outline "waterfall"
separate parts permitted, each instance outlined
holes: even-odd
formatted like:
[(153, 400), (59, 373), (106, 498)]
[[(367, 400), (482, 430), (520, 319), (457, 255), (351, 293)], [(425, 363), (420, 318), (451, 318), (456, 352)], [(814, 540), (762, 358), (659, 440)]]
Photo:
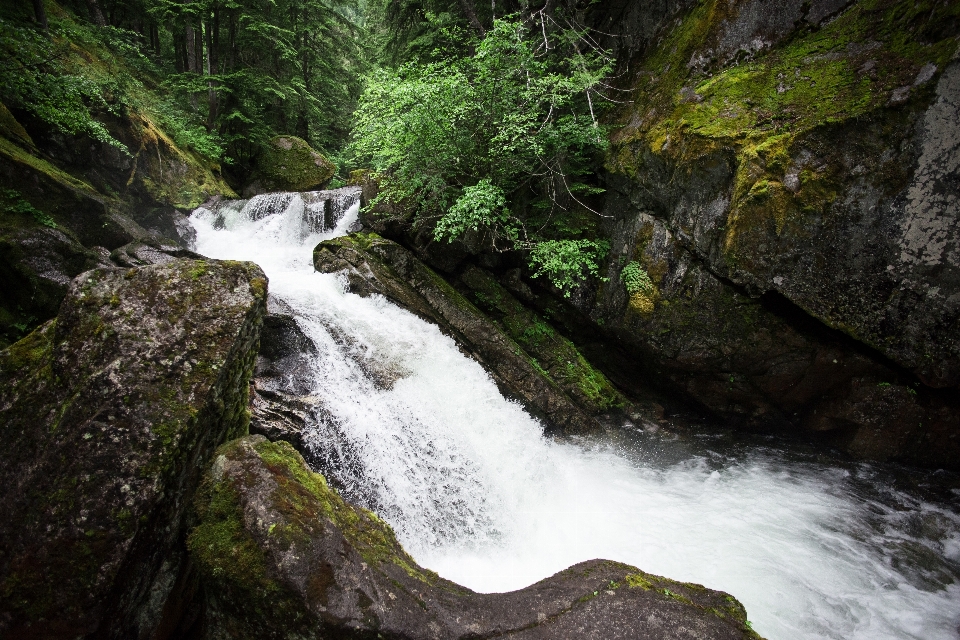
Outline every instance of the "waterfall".
[(818, 453), (766, 443), (731, 446), (714, 436), (679, 438), (630, 430), (579, 440), (551, 440), (520, 406), (502, 397), (487, 373), (435, 327), (379, 297), (361, 298), (345, 291), (344, 279), (312, 270), (311, 251), (320, 240), (341, 235), (356, 226), (359, 192), (355, 189), (299, 194), (268, 194), (245, 201), (213, 202), (192, 214), (199, 252), (214, 258), (254, 260), (269, 274), (271, 296), (289, 306), (301, 330), (316, 345), (317, 355), (309, 364), (311, 419), (310, 447), (330, 478), (351, 500), (376, 510), (395, 530), (402, 544), (422, 565), (477, 591), (505, 591), (525, 586), (579, 561), (600, 557), (637, 565), (643, 570), (728, 591), (744, 602), (755, 629), (769, 639), (957, 639), (960, 610), (960, 519), (955, 510), (899, 487), (895, 475), (886, 467), (823, 460)]

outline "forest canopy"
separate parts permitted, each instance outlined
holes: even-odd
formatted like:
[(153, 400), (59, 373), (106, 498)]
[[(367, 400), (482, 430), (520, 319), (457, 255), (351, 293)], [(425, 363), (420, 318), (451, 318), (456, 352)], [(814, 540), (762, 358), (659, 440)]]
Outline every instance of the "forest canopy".
[[(0, 49), (6, 62), (0, 70), (0, 100), (10, 108), (63, 134), (89, 137), (123, 149), (103, 122), (130, 109), (147, 114), (182, 146), (222, 166), (225, 177), (239, 187), (249, 177), (261, 149), (275, 135), (296, 135), (335, 160), (341, 182), (351, 169), (368, 169), (380, 184), (380, 200), (405, 204), (415, 225), (428, 227), (437, 242), (469, 237), (493, 251), (522, 251), (533, 269), (567, 292), (587, 273), (594, 273), (605, 246), (596, 240), (595, 171), (606, 147), (607, 133), (602, 125), (603, 81), (614, 63), (582, 25), (579, 3), (398, 0), (66, 0), (57, 2), (36, 1), (0, 10)], [(77, 65), (77, 50), (93, 53), (97, 64)]]

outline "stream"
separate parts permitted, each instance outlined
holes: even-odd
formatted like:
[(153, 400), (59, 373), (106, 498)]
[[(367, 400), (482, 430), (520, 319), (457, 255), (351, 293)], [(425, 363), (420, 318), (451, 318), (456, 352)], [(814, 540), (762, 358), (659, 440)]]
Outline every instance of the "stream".
[(393, 527), (402, 545), (421, 565), (479, 592), (498, 592), (522, 588), (582, 560), (605, 558), (635, 565), (645, 571), (726, 591), (744, 603), (755, 630), (767, 639), (957, 639), (960, 629), (960, 491), (947, 489), (935, 494), (920, 489), (936, 475), (831, 458), (819, 451), (767, 437), (739, 438), (717, 429), (681, 436), (624, 428), (586, 439), (545, 438), (542, 425), (514, 402), (504, 399), (481, 366), (465, 356), (438, 329), (380, 297), (363, 298), (346, 292), (343, 278), (313, 271), (311, 250), (321, 240), (343, 235), (356, 221), (359, 205), (356, 189), (316, 194), (271, 194), (199, 208), (190, 218), (197, 232), (196, 251), (212, 258), (255, 261), (267, 272), (271, 295), (289, 304), (301, 329), (317, 346), (318, 356), (312, 364), (317, 408), (309, 443), (330, 479), (349, 500), (374, 510)]

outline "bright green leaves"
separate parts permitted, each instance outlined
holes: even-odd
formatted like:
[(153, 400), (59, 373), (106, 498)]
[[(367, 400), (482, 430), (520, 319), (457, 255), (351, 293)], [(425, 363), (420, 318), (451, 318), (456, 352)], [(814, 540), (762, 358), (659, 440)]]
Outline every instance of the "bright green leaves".
[(581, 181), (606, 148), (606, 133), (595, 120), (597, 88), (613, 62), (602, 54), (587, 53), (579, 32), (557, 28), (543, 29), (538, 22), (498, 19), (484, 37), (473, 44), (474, 54), (427, 63), (409, 63), (394, 71), (379, 71), (369, 76), (356, 113), (351, 149), (357, 162), (373, 170), (381, 186), (379, 202), (404, 203), (404, 208), (414, 213), (417, 223), (433, 226), (435, 239), (452, 241), (469, 232), (482, 232), (482, 241), (495, 250), (533, 250), (538, 270), (566, 292), (586, 273), (595, 273), (599, 244), (588, 240), (552, 235), (552, 230), (569, 225), (556, 224), (561, 217), (583, 213), (584, 207), (578, 198), (597, 190)]
[(62, 42), (53, 41), (31, 28), (17, 25), (11, 21), (0, 19), (0, 52), (4, 61), (0, 68), (0, 99), (9, 106), (23, 108), (61, 133), (69, 135), (85, 135), (126, 152), (126, 147), (112, 136), (103, 124), (94, 118), (93, 114), (123, 108), (117, 103), (116, 88), (106, 81), (99, 82), (70, 68), (63, 60), (70, 54), (69, 47)]
[[(511, 246), (519, 240), (519, 232), (516, 225), (511, 225), (511, 214), (506, 205), (506, 196), (500, 188), (492, 184), (489, 178), (485, 178), (475, 185), (463, 189), (462, 194), (437, 224), (434, 230), (434, 236), (436, 240), (446, 239), (450, 241), (463, 235), (468, 232), (487, 231), (503, 234)], [(496, 237), (493, 242), (496, 246)]]
[(538, 243), (530, 253), (530, 265), (536, 268), (533, 277), (546, 276), (567, 298), (586, 273), (596, 277), (599, 272), (599, 264), (609, 250), (609, 246), (605, 241), (577, 240), (551, 240)]
[(633, 294), (637, 293), (648, 294), (655, 290), (655, 286), (648, 274), (637, 261), (631, 261), (626, 265), (621, 273), (621, 279), (624, 283), (628, 293)]
[(39, 224), (53, 228), (57, 228), (56, 222), (47, 214), (35, 208), (28, 202), (24, 200), (20, 192), (14, 189), (0, 189), (0, 211), (16, 215), (29, 215)]

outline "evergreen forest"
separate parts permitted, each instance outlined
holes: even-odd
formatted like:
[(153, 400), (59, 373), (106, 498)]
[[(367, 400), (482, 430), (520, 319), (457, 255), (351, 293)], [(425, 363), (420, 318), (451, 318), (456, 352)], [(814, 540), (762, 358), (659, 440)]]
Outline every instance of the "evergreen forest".
[(335, 188), (350, 180), (351, 171), (364, 171), (379, 184), (381, 210), (399, 211), (441, 242), (467, 238), (497, 251), (520, 251), (536, 271), (567, 293), (587, 274), (595, 275), (608, 246), (597, 237), (596, 170), (602, 162), (608, 131), (602, 121), (613, 90), (607, 82), (616, 62), (582, 21), (587, 8), (574, 3), (400, 1), (258, 0), (254, 1), (72, 0), (56, 4), (37, 2), (5, 5), (0, 20), (4, 65), (0, 74), (0, 99), (18, 118), (65, 135), (85, 135), (130, 153), (103, 125), (104, 116), (125, 117), (131, 111), (145, 115), (183, 147), (212, 164), (238, 192), (250, 179), (268, 141), (278, 135), (298, 136), (333, 161), (339, 172), (328, 185)]

